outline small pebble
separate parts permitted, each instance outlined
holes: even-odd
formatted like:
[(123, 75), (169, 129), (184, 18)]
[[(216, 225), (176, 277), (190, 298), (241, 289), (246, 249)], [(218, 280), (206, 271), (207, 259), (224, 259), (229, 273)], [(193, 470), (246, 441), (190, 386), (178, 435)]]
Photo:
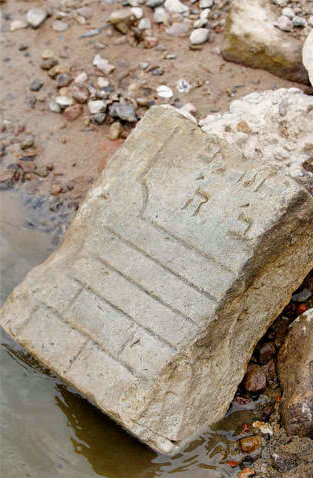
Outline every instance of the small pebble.
[(38, 91), (42, 88), (43, 84), (43, 81), (40, 79), (35, 79), (33, 80), (32, 80), (29, 87), (31, 91)]
[(306, 19), (303, 17), (298, 16), (294, 16), (292, 20), (292, 23), (294, 27), (299, 28), (305, 28), (307, 25), (308, 24)]
[(33, 8), (28, 11), (26, 17), (28, 25), (33, 28), (37, 28), (44, 22), (47, 17), (47, 13), (45, 10), (38, 8)]
[(191, 46), (192, 45), (199, 45), (203, 44), (208, 40), (209, 36), (209, 30), (204, 28), (200, 28), (196, 29), (191, 33), (189, 38)]
[(169, 87), (165, 85), (160, 85), (162, 86), (157, 87), (156, 92), (157, 90), (157, 95), (161, 98), (169, 99), (169, 98), (173, 97), (173, 90)]
[(88, 102), (88, 109), (90, 113), (90, 114), (95, 115), (99, 113), (104, 113), (106, 110), (107, 106), (104, 100), (92, 100)]
[(17, 30), (18, 30), (22, 29), (27, 28), (28, 24), (24, 21), (20, 20), (15, 20), (11, 22), (10, 27), (10, 31), (13, 32)]
[(253, 436), (247, 437), (240, 439), (240, 447), (242, 452), (250, 454), (259, 448), (261, 443), (261, 440), (259, 435), (255, 435)]
[(83, 106), (80, 104), (76, 104), (74, 105), (69, 107), (65, 109), (64, 114), (65, 119), (69, 121), (73, 121), (79, 117), (83, 112)]
[(122, 131), (122, 126), (120, 122), (116, 121), (110, 126), (108, 135), (109, 137), (112, 141), (117, 139), (119, 138)]
[(54, 31), (58, 32), (62, 32), (66, 31), (69, 27), (69, 25), (68, 23), (57, 20), (53, 22), (52, 27)]
[(283, 15), (279, 17), (278, 16), (277, 22), (276, 20), (275, 26), (281, 30), (281, 31), (290, 32), (293, 30), (293, 24), (291, 20), (287, 17)]

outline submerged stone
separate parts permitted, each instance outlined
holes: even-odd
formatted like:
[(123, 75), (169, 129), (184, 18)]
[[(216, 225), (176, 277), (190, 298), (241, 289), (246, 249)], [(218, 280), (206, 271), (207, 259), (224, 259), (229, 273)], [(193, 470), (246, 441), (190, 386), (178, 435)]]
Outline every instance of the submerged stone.
[(312, 197), (301, 186), (261, 162), (246, 157), (233, 145), (206, 133), (171, 107), (152, 107), (116, 154), (86, 198), (58, 250), (46, 262), (29, 273), (24, 282), (15, 289), (2, 308), (0, 322), (4, 329), (39, 360), (73, 386), (132, 434), (154, 449), (166, 454), (176, 454), (187, 442), (225, 414), (240, 382), (254, 346), (287, 303), (313, 265)]

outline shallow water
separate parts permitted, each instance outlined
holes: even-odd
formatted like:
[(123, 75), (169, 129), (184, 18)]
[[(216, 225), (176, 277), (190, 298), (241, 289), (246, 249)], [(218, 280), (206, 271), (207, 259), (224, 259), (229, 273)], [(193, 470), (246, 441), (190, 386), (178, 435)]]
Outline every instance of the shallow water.
[[(134, 439), (87, 401), (40, 365), (23, 349), (15, 343), (2, 330), (0, 351), (1, 375), (0, 399), (1, 403), (0, 456), (0, 478), (85, 478), (101, 476), (108, 478), (221, 478), (237, 476), (239, 468), (232, 470), (226, 461), (233, 459), (241, 459), (235, 445), (241, 425), (251, 421), (255, 415), (255, 410), (243, 410), (233, 405), (227, 416), (207, 433), (191, 443), (182, 453), (172, 458), (156, 454)], [(47, 209), (44, 199), (34, 201), (29, 198), (22, 198), (15, 192), (0, 191), (0, 298), (1, 304), (15, 285), (19, 283), (30, 269), (44, 260), (57, 247), (67, 215), (61, 211), (47, 222)]]

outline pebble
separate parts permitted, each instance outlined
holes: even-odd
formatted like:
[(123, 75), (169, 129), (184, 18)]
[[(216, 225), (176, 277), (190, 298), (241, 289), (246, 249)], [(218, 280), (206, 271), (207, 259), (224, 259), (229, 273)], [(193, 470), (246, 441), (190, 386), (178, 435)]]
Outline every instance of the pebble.
[(281, 7), (286, 7), (288, 3), (288, 0), (272, 0), (272, 4), (273, 3)]
[(47, 13), (45, 10), (38, 8), (33, 8), (28, 11), (26, 17), (28, 25), (33, 28), (37, 28), (45, 21), (47, 17)]
[(80, 104), (76, 104), (74, 105), (69, 107), (65, 109), (64, 113), (64, 117), (69, 121), (73, 121), (79, 117), (83, 112), (83, 106)]
[(295, 13), (293, 9), (289, 7), (285, 7), (287, 8), (283, 8), (282, 13), (282, 15), (288, 17), (290, 19), (292, 19), (295, 15)]
[(179, 93), (188, 93), (190, 90), (192, 86), (191, 85), (188, 81), (184, 79), (180, 79), (179, 81), (178, 79), (176, 86)]
[(57, 87), (58, 88), (60, 88), (68, 86), (72, 81), (72, 80), (71, 76), (66, 73), (62, 73), (58, 75), (56, 79)]
[(281, 15), (277, 20), (275, 24), (275, 26), (281, 30), (281, 31), (290, 32), (293, 30), (293, 24), (291, 20), (287, 16)]
[(201, 9), (207, 9), (212, 7), (214, 3), (214, 0), (200, 0), (200, 1), (199, 5)]
[(106, 88), (108, 87), (110, 83), (108, 79), (106, 78), (100, 77), (98, 78), (97, 79), (97, 83), (100, 88)]
[(117, 121), (113, 123), (112, 124), (109, 129), (109, 133), (108, 135), (109, 137), (112, 141), (117, 139), (119, 138), (122, 131), (122, 126), (120, 122), (118, 121)]
[(34, 136), (32, 135), (27, 135), (25, 139), (22, 142), (20, 146), (22, 150), (24, 150), (30, 148), (34, 145)]
[(146, 6), (147, 6), (154, 9), (162, 5), (163, 5), (164, 1), (165, 0), (148, 0), (146, 4)]
[(62, 32), (66, 31), (69, 27), (69, 25), (68, 23), (57, 20), (53, 22), (52, 25), (53, 30), (57, 32)]
[(96, 29), (92, 29), (86, 32), (78, 37), (80, 39), (90, 38), (98, 35), (102, 32), (102, 28), (98, 28)]
[(49, 58), (45, 59), (41, 62), (40, 67), (43, 70), (49, 71), (50, 70), (57, 65), (58, 65), (58, 61), (56, 59), (52, 58)]
[(42, 88), (43, 84), (43, 81), (40, 79), (35, 79), (33, 80), (32, 80), (29, 87), (31, 91), (38, 91)]
[(174, 23), (169, 27), (166, 29), (166, 33), (171, 36), (178, 37), (183, 37), (187, 35), (189, 31), (190, 27), (190, 24), (186, 22), (187, 23)]
[(11, 32), (22, 29), (26, 28), (28, 25), (25, 21), (19, 20), (15, 20), (11, 22), (10, 26), (10, 30)]
[(83, 83), (88, 80), (88, 76), (86, 72), (81, 72), (81, 73), (77, 75), (74, 81), (74, 82), (78, 84)]
[(292, 302), (296, 303), (300, 303), (304, 302), (309, 299), (312, 295), (312, 293), (309, 289), (305, 288), (300, 292), (292, 294)]
[(238, 475), (238, 478), (249, 478), (255, 475), (255, 471), (251, 468), (250, 467), (246, 467), (240, 471)]
[(97, 113), (92, 116), (92, 122), (99, 125), (104, 123), (104, 122), (106, 118), (106, 114), (104, 113)]
[(60, 95), (55, 98), (55, 102), (63, 109), (64, 109), (68, 107), (73, 105), (74, 103), (74, 102), (73, 98), (64, 95)]
[(160, 24), (168, 22), (169, 18), (169, 17), (166, 11), (163, 7), (157, 7), (154, 12), (153, 17), (154, 22), (158, 24)]
[(118, 118), (125, 121), (130, 122), (136, 122), (137, 118), (135, 112), (134, 106), (130, 104), (114, 103), (113, 104), (110, 109), (110, 114), (112, 118)]
[(103, 58), (98, 54), (93, 58), (93, 64), (97, 69), (101, 71), (107, 75), (114, 71), (115, 67), (114, 65), (109, 64), (108, 60)]
[(88, 109), (90, 113), (90, 114), (95, 115), (99, 113), (104, 113), (106, 110), (107, 106), (105, 101), (101, 100), (92, 100), (88, 102)]
[(270, 361), (274, 356), (276, 353), (276, 348), (273, 342), (268, 342), (261, 346), (261, 347), (259, 351), (259, 362), (263, 365)]
[(266, 388), (267, 381), (266, 380), (266, 374), (262, 368), (262, 367), (259, 366), (254, 364), (249, 367), (247, 372), (244, 378), (244, 386), (247, 391), (252, 392), (259, 393), (263, 392)]
[(55, 113), (61, 113), (62, 110), (59, 104), (57, 104), (55, 100), (51, 100), (49, 104), (49, 107), (50, 111), (54, 112)]
[(205, 28), (199, 28), (192, 31), (194, 32), (191, 33), (189, 38), (191, 46), (192, 45), (199, 45), (203, 44), (208, 40), (209, 36), (209, 30)]
[(150, 49), (156, 47), (158, 43), (158, 39), (156, 37), (150, 36), (148, 36), (144, 38), (143, 45), (145, 49)]
[(297, 15), (293, 17), (292, 22), (293, 26), (299, 28), (305, 28), (307, 25), (308, 24), (306, 19), (303, 17), (297, 16)]
[(189, 7), (178, 0), (166, 0), (164, 5), (167, 10), (171, 13), (183, 14), (184, 13), (189, 13)]
[(54, 52), (50, 49), (44, 49), (41, 54), (41, 58), (44, 60), (49, 59), (54, 57)]
[(114, 11), (113, 11), (110, 16), (108, 21), (119, 31), (124, 34), (126, 34), (132, 22), (135, 17), (131, 9), (122, 9)]
[(86, 19), (90, 19), (92, 16), (93, 12), (92, 8), (88, 7), (81, 7), (76, 10), (76, 13), (81, 16), (85, 18)]
[(132, 7), (131, 10), (132, 13), (138, 21), (139, 20), (143, 17), (143, 9), (139, 7)]
[(261, 443), (261, 440), (259, 435), (255, 435), (253, 436), (247, 437), (240, 439), (240, 447), (242, 452), (250, 454), (259, 448)]
[(140, 31), (147, 30), (151, 29), (151, 23), (150, 19), (146, 18), (142, 18), (139, 23), (138, 26), (138, 28)]
[(267, 435), (273, 436), (273, 430), (272, 426), (268, 423), (259, 421), (257, 421), (253, 423), (253, 427), (259, 430), (262, 434)]
[(157, 91), (157, 95), (161, 98), (169, 99), (169, 98), (173, 97), (173, 90), (169, 87), (165, 85), (161, 85), (155, 90)]

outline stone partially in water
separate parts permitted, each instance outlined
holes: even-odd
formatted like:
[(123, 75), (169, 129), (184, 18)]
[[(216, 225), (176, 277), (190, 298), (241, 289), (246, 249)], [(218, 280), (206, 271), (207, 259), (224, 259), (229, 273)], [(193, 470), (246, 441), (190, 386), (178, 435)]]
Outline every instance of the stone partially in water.
[(300, 41), (275, 27), (277, 21), (275, 13), (271, 9), (268, 0), (233, 0), (231, 10), (227, 21), (225, 41), (222, 53), (225, 59), (237, 63), (252, 67), (266, 70), (282, 78), (307, 84), (308, 82), (308, 75), (302, 63), (301, 52), (302, 46)]
[(261, 161), (245, 158), (236, 147), (207, 134), (171, 107), (158, 107), (150, 110), (114, 156), (86, 198), (66, 235), (62, 245), (44, 264), (34, 269), (8, 299), (1, 312), (1, 326), (36, 357), (134, 435), (153, 448), (167, 454), (177, 453), (188, 440), (206, 429), (224, 415), (244, 375), (246, 364), (255, 345), (275, 318), (280, 313), (313, 265), (312, 197), (291, 178), (281, 176)]

